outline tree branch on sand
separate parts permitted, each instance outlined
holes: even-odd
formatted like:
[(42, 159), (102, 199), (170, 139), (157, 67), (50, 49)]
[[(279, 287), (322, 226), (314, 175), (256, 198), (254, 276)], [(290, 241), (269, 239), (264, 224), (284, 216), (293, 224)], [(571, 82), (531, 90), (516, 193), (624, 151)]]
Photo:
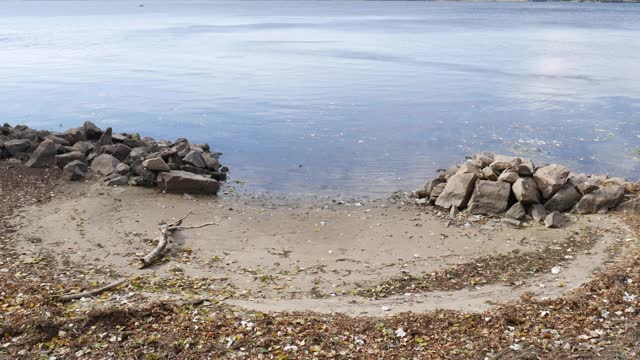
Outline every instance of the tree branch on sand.
[[(140, 259), (141, 263), (140, 270), (152, 264), (157, 259), (161, 257), (168, 244), (170, 235), (175, 231), (200, 228), (212, 225), (216, 225), (217, 223), (211, 222), (190, 226), (181, 226), (183, 220), (185, 220), (190, 215), (195, 213), (191, 209), (187, 214), (175, 221), (169, 224), (161, 223), (159, 228), (161, 235), (155, 248), (147, 255)], [(198, 215), (203, 214), (207, 212), (196, 214)]]
[(125, 278), (96, 289), (83, 292), (79, 293), (63, 295), (58, 298), (61, 301), (68, 301), (76, 299), (91, 297), (101, 294), (101, 293), (115, 288), (127, 282), (130, 279)]

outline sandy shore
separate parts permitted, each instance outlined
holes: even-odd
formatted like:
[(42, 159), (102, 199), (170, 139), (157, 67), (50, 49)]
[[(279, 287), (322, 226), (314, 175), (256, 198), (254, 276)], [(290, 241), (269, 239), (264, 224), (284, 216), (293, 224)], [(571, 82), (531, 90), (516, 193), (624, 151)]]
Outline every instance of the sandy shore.
[[(229, 191), (219, 197), (164, 194), (153, 189), (103, 186), (100, 182), (68, 183), (56, 180), (57, 173), (2, 162), (0, 179), (3, 225), (2, 242), (7, 251), (2, 256), (0, 276), (7, 286), (0, 299), (4, 338), (1, 355), (36, 358), (40, 355), (84, 358), (127, 357), (132, 351), (172, 358), (196, 358), (205, 353), (226, 357), (258, 357), (319, 358), (341, 356), (370, 358), (412, 356), (420, 358), (475, 357), (479, 354), (495, 358), (526, 353), (544, 357), (562, 354), (635, 354), (637, 345), (623, 330), (638, 323), (633, 304), (624, 294), (638, 294), (637, 220), (614, 215), (573, 216), (563, 229), (545, 229), (541, 224), (519, 229), (506, 228), (498, 219), (460, 214), (455, 220), (436, 210), (426, 210), (400, 195), (374, 201), (329, 199), (286, 200)], [(138, 269), (139, 259), (156, 245), (160, 221), (172, 221), (192, 211), (185, 225), (216, 223), (210, 226), (176, 232), (163, 260), (146, 269)], [(92, 299), (60, 304), (55, 296), (98, 286), (120, 278), (131, 279), (125, 286)], [(63, 327), (69, 321), (84, 329), (79, 332)], [(175, 347), (178, 340), (192, 345)], [(591, 336), (600, 328), (605, 335)]]

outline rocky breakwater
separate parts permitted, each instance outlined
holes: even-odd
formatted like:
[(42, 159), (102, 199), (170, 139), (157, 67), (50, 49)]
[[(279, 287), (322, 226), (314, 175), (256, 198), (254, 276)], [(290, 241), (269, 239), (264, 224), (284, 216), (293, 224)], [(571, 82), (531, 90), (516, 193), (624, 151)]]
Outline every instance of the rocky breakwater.
[(174, 142), (154, 139), (148, 137), (142, 138), (137, 134), (113, 133), (112, 128), (108, 128), (104, 131), (88, 120), (80, 127), (61, 132), (35, 130), (23, 125), (11, 126), (5, 123), (0, 129), (0, 159), (11, 159), (10, 161), (23, 162), (30, 167), (59, 167), (63, 169), (63, 177), (69, 181), (81, 181), (90, 176), (99, 176), (107, 185), (114, 186), (126, 185), (156, 187), (168, 192), (215, 194), (220, 190), (220, 182), (226, 180), (228, 168), (220, 165), (219, 158), (222, 153), (212, 152), (208, 144), (199, 145), (191, 144), (187, 139), (181, 138)]
[(614, 209), (622, 211), (640, 213), (640, 198), (636, 195), (640, 187), (640, 182), (632, 183), (623, 178), (573, 173), (566, 167), (556, 164), (535, 165), (531, 160), (520, 157), (497, 155), (485, 152), (476, 154), (462, 164), (440, 171), (438, 177), (428, 182), (423, 189), (416, 192), (418, 204), (431, 205), (448, 210), (453, 214), (465, 209), (471, 215), (504, 215), (502, 220), (507, 226), (518, 227), (531, 222), (544, 222), (547, 227), (560, 227), (564, 224), (566, 212), (574, 212), (578, 214), (602, 214)]

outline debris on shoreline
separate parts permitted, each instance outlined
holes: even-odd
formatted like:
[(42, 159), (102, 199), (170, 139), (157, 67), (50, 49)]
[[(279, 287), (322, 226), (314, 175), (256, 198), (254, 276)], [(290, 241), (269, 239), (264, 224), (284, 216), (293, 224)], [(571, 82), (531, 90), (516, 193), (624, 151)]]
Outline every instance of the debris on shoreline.
[(183, 138), (179, 138), (174, 142), (154, 139), (147, 137), (142, 138), (137, 134), (114, 133), (110, 127), (103, 131), (90, 121), (86, 121), (82, 127), (74, 128), (61, 132), (56, 132), (32, 129), (24, 125), (11, 126), (7, 123), (0, 127), (0, 159), (24, 162), (26, 166), (34, 168), (45, 168), (56, 167), (62, 169), (62, 177), (69, 181), (80, 181), (85, 179), (91, 174), (100, 175), (108, 186), (132, 185), (136, 186), (157, 187), (166, 192), (215, 194), (219, 191), (221, 182), (226, 180), (229, 169), (221, 165), (219, 159), (221, 152), (212, 152), (208, 144), (196, 145)]
[(441, 170), (438, 177), (428, 182), (423, 189), (416, 192), (418, 205), (430, 205), (450, 211), (452, 219), (460, 211), (466, 209), (468, 214), (493, 216), (504, 215), (502, 222), (507, 226), (517, 228), (536, 222), (543, 222), (547, 228), (555, 228), (563, 226), (565, 218), (562, 213), (572, 211), (578, 214), (604, 214), (611, 210), (617, 210), (634, 213), (640, 213), (640, 198), (634, 195), (640, 188), (640, 182), (633, 183), (619, 177), (610, 178), (605, 175), (590, 175), (574, 173), (564, 166), (553, 164), (535, 166), (531, 160), (521, 157), (498, 155), (488, 152), (482, 152), (475, 155), (460, 165), (455, 165), (445, 170)]

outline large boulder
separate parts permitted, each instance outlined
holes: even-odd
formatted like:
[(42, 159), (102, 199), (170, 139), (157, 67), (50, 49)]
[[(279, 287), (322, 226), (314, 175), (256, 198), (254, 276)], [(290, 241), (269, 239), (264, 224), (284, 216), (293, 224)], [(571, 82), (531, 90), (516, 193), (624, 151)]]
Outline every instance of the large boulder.
[(106, 129), (106, 130), (100, 137), (98, 141), (98, 146), (113, 145), (113, 139), (112, 128), (110, 127)]
[(555, 211), (547, 215), (547, 216), (544, 221), (545, 225), (545, 227), (550, 228), (559, 228), (563, 226), (565, 222), (565, 219), (563, 214), (557, 211)]
[(55, 162), (56, 153), (56, 144), (52, 140), (46, 139), (40, 143), (33, 153), (28, 161), (27, 160), (26, 166), (33, 167), (48, 167), (53, 166)]
[(92, 143), (87, 141), (80, 141), (75, 143), (71, 148), (75, 150), (73, 151), (78, 151), (86, 155), (90, 153), (95, 147), (96, 146)]
[(519, 176), (517, 172), (510, 170), (506, 170), (502, 172), (498, 178), (499, 182), (500, 181), (506, 182), (510, 184), (514, 184), (519, 178)]
[(528, 210), (528, 214), (532, 217), (534, 221), (539, 222), (543, 221), (546, 218), (547, 214), (546, 208), (541, 204), (534, 204), (530, 206)]
[(183, 138), (178, 138), (180, 139), (177, 139), (172, 148), (175, 149), (175, 150), (180, 157), (183, 157), (188, 154), (191, 150), (190, 144), (189, 144), (188, 140)]
[(86, 171), (88, 170), (88, 166), (84, 163), (76, 160), (69, 163), (65, 165), (62, 172), (62, 176), (65, 180), (70, 181), (79, 181), (84, 180)]
[(95, 172), (99, 173), (106, 176), (111, 174), (115, 172), (120, 161), (112, 155), (106, 154), (100, 154), (92, 161), (91, 165), (91, 169)]
[(498, 180), (498, 176), (491, 168), (487, 166), (482, 169), (482, 177), (488, 180), (492, 181), (496, 181)]
[(582, 198), (582, 194), (579, 193), (573, 186), (569, 184), (565, 184), (562, 188), (555, 193), (544, 205), (547, 210), (551, 212), (558, 211), (562, 212), (571, 210), (578, 202)]
[(552, 196), (566, 184), (570, 171), (569, 169), (563, 166), (555, 164), (551, 164), (537, 169), (533, 176), (544, 198), (548, 199)]
[(508, 183), (482, 180), (478, 180), (475, 185), (475, 188), (468, 204), (469, 211), (473, 214), (482, 214), (493, 215), (501, 213), (507, 210), (511, 187)]
[(129, 155), (132, 149), (121, 143), (113, 145), (105, 145), (98, 148), (98, 153), (103, 154), (108, 154), (113, 156), (120, 161), (124, 161)]
[(486, 167), (490, 165), (494, 160), (495, 154), (488, 152), (481, 152), (483, 153), (478, 153), (474, 154), (473, 159), (480, 162), (482, 167)]
[(534, 172), (535, 168), (533, 163), (530, 159), (522, 158), (521, 159), (521, 163), (518, 165), (517, 170), (518, 174), (522, 176), (532, 176)]
[(187, 163), (198, 168), (204, 168), (206, 167), (206, 163), (201, 151), (193, 150), (186, 154), (182, 160)]
[(157, 158), (153, 158), (145, 160), (142, 162), (142, 166), (147, 169), (153, 171), (169, 171), (170, 169), (169, 167), (162, 158), (158, 157)]
[(217, 157), (213, 156), (209, 153), (202, 154), (204, 159), (207, 167), (215, 172), (218, 172), (221, 166), (221, 165)]
[(519, 178), (513, 185), (513, 191), (517, 200), (525, 205), (529, 205), (533, 204), (540, 203), (540, 197), (537, 185), (535, 181), (532, 178), (526, 177), (524, 178)]
[(629, 200), (618, 205), (617, 210), (622, 211), (629, 213), (631, 213), (640, 214), (640, 198), (634, 198), (636, 199)]
[(446, 187), (446, 182), (442, 182), (435, 185), (434, 185), (429, 193), (429, 197), (430, 203), (435, 203), (436, 201), (443, 192), (445, 187)]
[(516, 171), (521, 163), (521, 159), (517, 157), (501, 155), (494, 155), (494, 161), (489, 165), (494, 171), (499, 172), (503, 171), (507, 169), (512, 169)]
[(591, 214), (608, 211), (610, 209), (614, 208), (620, 204), (624, 198), (624, 187), (616, 185), (609, 185), (584, 196), (581, 199), (576, 206), (576, 211), (580, 214)]
[(86, 161), (86, 157), (84, 153), (77, 151), (73, 151), (71, 152), (55, 156), (55, 165), (62, 168), (72, 161), (77, 161), (84, 162)]
[(454, 206), (460, 209), (466, 207), (467, 204), (472, 194), (475, 182), (477, 178), (475, 174), (471, 173), (466, 173), (462, 174), (457, 174), (452, 176), (447, 182), (442, 193), (437, 199), (435, 204), (440, 207), (448, 209)]
[(522, 203), (518, 202), (517, 202), (509, 209), (505, 215), (508, 218), (519, 220), (523, 219), (526, 215), (526, 209)]
[(102, 134), (102, 130), (95, 125), (95, 124), (90, 121), (86, 121), (83, 125), (83, 134), (85, 139), (90, 140), (98, 140)]
[(26, 139), (15, 139), (4, 142), (4, 148), (8, 151), (11, 156), (15, 157), (17, 154), (30, 152), (35, 146), (34, 142), (30, 140)]
[(163, 190), (168, 192), (191, 193), (216, 194), (220, 188), (220, 183), (214, 179), (183, 171), (174, 170), (167, 172), (162, 172), (157, 176), (158, 187)]

